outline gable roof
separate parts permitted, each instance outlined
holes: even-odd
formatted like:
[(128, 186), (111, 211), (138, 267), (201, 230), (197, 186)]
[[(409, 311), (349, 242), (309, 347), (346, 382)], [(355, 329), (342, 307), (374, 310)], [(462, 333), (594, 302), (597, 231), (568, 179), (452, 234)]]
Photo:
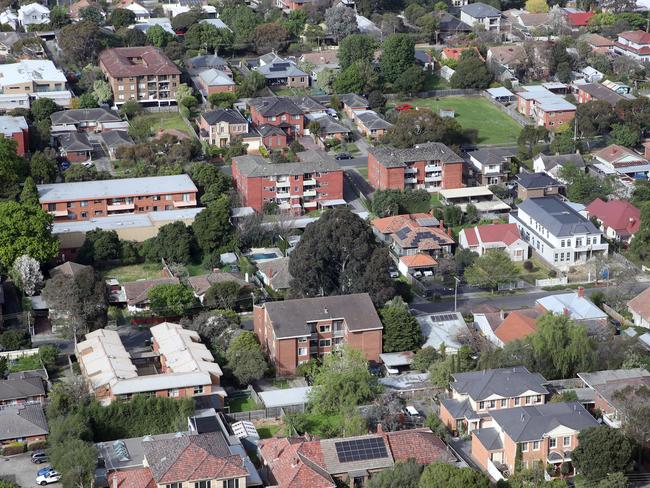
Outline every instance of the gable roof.
[(281, 258), (269, 260), (259, 264), (258, 267), (260, 272), (266, 276), (272, 289), (277, 290), (282, 290), (290, 288), (291, 279), (293, 279), (289, 271), (290, 257), (281, 257)]
[(199, 480), (244, 477), (249, 474), (240, 455), (231, 455), (226, 440), (221, 432), (214, 432), (195, 435), (182, 434), (171, 439), (146, 440), (142, 443), (146, 461), (157, 484), (164, 484)]
[(8, 440), (48, 434), (48, 426), (44, 412), (40, 403), (29, 403), (20, 405), (8, 405), (0, 409), (0, 440)]
[(604, 201), (598, 198), (587, 206), (586, 210), (588, 214), (597, 218), (607, 227), (614, 229), (620, 235), (626, 236), (636, 233), (640, 227), (640, 220), (641, 214), (640, 210), (627, 201), (623, 200), (614, 200)]
[(124, 283), (123, 285), (128, 305), (136, 305), (147, 301), (148, 299), (147, 295), (149, 290), (155, 286), (167, 284), (179, 284), (180, 280), (175, 277), (170, 278), (162, 278), (146, 280), (139, 280), (137, 281)]
[(45, 391), (42, 379), (37, 377), (31, 377), (33, 378), (0, 380), (0, 401), (9, 401), (23, 399), (30, 397), (41, 396), (45, 396)]
[(650, 288), (646, 288), (646, 289), (630, 300), (629, 300), (627, 304), (629, 309), (638, 314), (643, 318), (650, 321)]
[(549, 394), (548, 390), (543, 385), (546, 381), (542, 374), (529, 372), (525, 366), (495, 369), (463, 373), (452, 374), (454, 380), (451, 386), (457, 393), (466, 394), (475, 401), (482, 401), (493, 395), (497, 395), (501, 397), (512, 397), (520, 395), (528, 391), (532, 391), (539, 394)]
[(582, 168), (586, 166), (585, 162), (581, 154), (577, 153), (570, 153), (572, 154), (554, 155), (549, 155), (541, 154), (538, 156), (547, 171), (557, 166), (563, 166), (568, 164), (572, 164), (577, 167)]
[(99, 136), (105, 145), (110, 148), (116, 148), (122, 146), (129, 145), (133, 145), (134, 141), (128, 133), (128, 131), (120, 130), (113, 130), (109, 131), (105, 131), (99, 134)]
[(67, 276), (73, 277), (85, 270), (91, 269), (91, 266), (84, 265), (69, 261), (68, 261), (50, 270), (50, 276), (53, 277), (59, 274), (63, 274)]
[(482, 243), (497, 243), (502, 242), (507, 245), (510, 245), (521, 239), (520, 232), (516, 224), (493, 224), (479, 225), (474, 228), (478, 235)]
[(263, 117), (277, 116), (283, 114), (298, 115), (302, 115), (304, 114), (303, 110), (296, 105), (289, 97), (262, 97), (250, 99), (248, 103), (258, 111)]
[(436, 462), (440, 462), (453, 463), (457, 461), (455, 457), (448, 449), (443, 441), (427, 428), (419, 428), (383, 433), (384, 438), (387, 439), (394, 461), (406, 461), (413, 458), (419, 465), (427, 465)]
[(577, 86), (578, 90), (586, 93), (596, 100), (605, 101), (614, 107), (620, 101), (629, 99), (631, 98), (622, 95), (598, 83), (586, 83)]
[(439, 225), (439, 221), (434, 217), (427, 213), (416, 213), (414, 214), (404, 214), (373, 219), (371, 222), (372, 226), (379, 232), (383, 234), (392, 234), (404, 226), (407, 221), (413, 221), (422, 227), (434, 227)]
[(404, 264), (407, 268), (430, 267), (437, 265), (438, 263), (431, 255), (419, 252), (413, 255), (406, 255), (400, 257), (400, 262)]
[(69, 132), (57, 136), (57, 141), (62, 148), (67, 152), (71, 152), (92, 151), (93, 147), (87, 135), (82, 132)]
[(468, 152), (467, 155), (471, 158), (477, 161), (483, 165), (491, 165), (504, 163), (517, 155), (517, 150), (512, 148), (488, 148), (484, 149), (480, 149)]
[(213, 284), (217, 283), (234, 282), (241, 286), (252, 286), (251, 284), (245, 281), (239, 273), (234, 273), (218, 271), (202, 275), (189, 277), (188, 282), (190, 286), (198, 296), (204, 295)]
[(546, 310), (558, 314), (563, 314), (567, 310), (572, 320), (586, 320), (607, 318), (607, 314), (595, 305), (587, 298), (581, 296), (576, 292), (570, 292), (561, 294), (551, 295), (537, 299), (536, 302)]
[(583, 40), (590, 45), (594, 47), (609, 47), (614, 45), (614, 41), (611, 40), (601, 35), (593, 33), (589, 33), (591, 34), (587, 34), (581, 38)]
[(400, 227), (399, 225), (391, 235), (391, 239), (395, 242), (402, 248), (415, 248), (428, 251), (438, 250), (445, 246), (453, 245), (455, 242), (442, 228), (431, 226), (421, 226), (415, 220), (405, 219)]
[(566, 203), (555, 197), (542, 197), (540, 198), (529, 198), (518, 204), (518, 208), (538, 222), (552, 234), (557, 237), (561, 237), (572, 236), (576, 234), (600, 234), (600, 231), (596, 228), (592, 222), (587, 219)]
[(522, 63), (526, 61), (527, 55), (525, 48), (521, 45), (506, 45), (500, 46), (489, 47), (488, 54), (490, 58), (502, 64), (507, 66), (511, 64)]
[(108, 475), (108, 486), (114, 488), (157, 488), (157, 486), (153, 479), (151, 471), (147, 466), (142, 468), (121, 470), (111, 471)]
[(593, 12), (569, 12), (567, 15), (568, 23), (573, 27), (585, 27), (589, 25), (589, 20), (596, 14)]
[(382, 165), (387, 168), (394, 167), (404, 167), (409, 163), (420, 161), (441, 161), (444, 163), (462, 163), (463, 159), (454, 152), (447, 146), (438, 142), (433, 142), (418, 145), (412, 148), (402, 149), (387, 147), (374, 147), (369, 149), (369, 153)]
[(636, 30), (632, 31), (627, 31), (619, 33), (618, 36), (622, 38), (637, 44), (643, 45), (650, 44), (650, 33), (640, 30)]
[[(644, 163), (648, 161), (641, 155), (626, 147), (616, 144), (612, 144), (594, 153), (594, 158), (603, 160), (613, 165), (618, 163), (625, 164), (637, 164), (640, 162)], [(630, 159), (624, 163), (623, 159)]]
[(345, 105), (351, 108), (368, 108), (369, 104), (367, 99), (357, 94), (351, 93), (347, 93), (349, 94), (344, 94), (339, 96), (339, 100)]
[(461, 7), (462, 12), (469, 15), (474, 18), (495, 17), (501, 17), (501, 12), (492, 6), (480, 2), (476, 2)]
[(200, 72), (198, 76), (208, 86), (234, 86), (235, 82), (224, 72), (215, 68), (211, 68)]
[(547, 188), (553, 186), (563, 186), (560, 182), (546, 173), (542, 172), (536, 173), (521, 173), (517, 175), (517, 180), (519, 185), (526, 189), (534, 189)]
[(384, 119), (378, 114), (372, 110), (356, 111), (355, 116), (368, 130), (390, 129), (393, 125)]

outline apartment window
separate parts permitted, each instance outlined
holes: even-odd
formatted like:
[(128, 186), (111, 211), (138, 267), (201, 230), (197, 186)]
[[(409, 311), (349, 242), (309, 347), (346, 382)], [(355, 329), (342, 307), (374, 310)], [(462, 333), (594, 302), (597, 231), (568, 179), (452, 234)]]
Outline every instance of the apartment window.
[(531, 397), (527, 396), (526, 398), (525, 396), (525, 403), (526, 405), (530, 405), (531, 403)]
[(87, 216), (87, 212), (81, 212), (81, 218), (87, 218), (88, 214)]
[(199, 386), (194, 386), (194, 394), (202, 394), (203, 392), (203, 385), (197, 385)]
[(299, 348), (298, 351), (298, 356), (303, 356), (308, 354), (308, 349), (306, 348)]
[(224, 480), (223, 484), (223, 488), (239, 488), (239, 479), (232, 479), (228, 480)]
[(81, 201), (80, 204), (81, 207), (85, 207), (88, 206), (88, 201)]
[(95, 216), (101, 216), (103, 212), (100, 210), (96, 210), (94, 213)]
[(160, 195), (155, 195), (151, 197), (153, 198), (152, 199), (155, 201), (159, 201), (160, 199)]
[(169, 391), (169, 396), (172, 397), (179, 397), (179, 390), (177, 389), (172, 389), (170, 390)]
[(176, 483), (172, 483), (165, 485), (165, 488), (182, 488), (182, 483), (180, 482), (174, 482)]
[(165, 205), (164, 209), (167, 211), (172, 210), (173, 210), (173, 205)]
[(586, 239), (586, 244), (589, 245), (591, 244), (591, 239), (592, 238), (588, 237)]
[(537, 403), (541, 403), (542, 399), (541, 395), (537, 395), (535, 398), (535, 402)]
[(482, 401), (480, 402), (479, 403), (479, 410), (483, 410), (485, 407), (485, 403), (486, 402)]
[(534, 451), (538, 451), (540, 448), (540, 441), (533, 441), (533, 449)]
[(526, 442), (522, 443), (521, 444), (521, 451), (523, 452), (527, 452), (528, 450), (528, 443)]
[(582, 238), (576, 238), (576, 247), (581, 247), (582, 245)]
[(331, 328), (329, 324), (325, 325), (320, 325), (319, 328), (319, 332), (322, 333), (330, 332)]
[(121, 94), (117, 97), (121, 100), (125, 100), (123, 99), (125, 98), (123, 94)]
[(549, 447), (552, 448), (556, 448), (557, 444), (557, 442), (556, 438), (550, 438), (549, 441)]
[(565, 247), (565, 240), (561, 240), (560, 243), (560, 247)]
[(119, 85), (118, 87), (118, 91), (124, 91), (124, 87), (123, 85)]
[(209, 480), (202, 480), (204, 481), (199, 481), (194, 483), (194, 488), (211, 488), (211, 481)]
[(487, 408), (494, 409), (496, 406), (496, 401), (494, 400), (490, 400), (489, 403), (489, 407)]
[(507, 405), (507, 400), (505, 399), (501, 399), (500, 402), (500, 406), (501, 408), (505, 408)]
[(322, 339), (320, 340), (319, 341), (319, 347), (330, 347), (331, 345), (331, 340), (329, 339)]
[(569, 436), (564, 436), (563, 439), (563, 446), (566, 447), (570, 447), (571, 443), (571, 437)]
[(514, 406), (520, 406), (520, 397), (515, 397), (514, 400)]
[(307, 342), (307, 338), (306, 337), (302, 337), (298, 339), (298, 343), (305, 343)]
[(293, 118), (295, 120), (300, 120), (300, 117), (302, 116), (298, 115), (294, 115)]
[(167, 194), (166, 196), (165, 194), (165, 200), (172, 200), (172, 196), (173, 197), (171, 194)]
[(332, 322), (333, 328), (333, 329), (335, 332), (344, 330), (343, 329), (343, 321), (341, 320), (336, 320)]

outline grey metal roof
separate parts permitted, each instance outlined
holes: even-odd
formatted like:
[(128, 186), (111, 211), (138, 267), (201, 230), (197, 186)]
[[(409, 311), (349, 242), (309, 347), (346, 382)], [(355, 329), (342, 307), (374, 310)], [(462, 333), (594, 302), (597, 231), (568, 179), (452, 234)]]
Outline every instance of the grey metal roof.
[(524, 212), (538, 222), (552, 234), (557, 237), (561, 237), (572, 236), (578, 234), (599, 234), (600, 232), (591, 221), (584, 217), (564, 202), (558, 198), (552, 197), (544, 197), (540, 198), (530, 198), (525, 200), (517, 206)]
[(316, 153), (316, 151), (307, 151), (298, 154), (300, 162), (280, 163), (273, 163), (261, 156), (251, 155), (240, 156), (233, 158), (233, 162), (237, 167), (240, 173), (249, 177), (264, 176), (301, 175), (307, 173), (314, 172), (341, 171), (340, 167), (332, 158), (316, 156), (310, 157), (308, 153)]
[(543, 385), (546, 381), (541, 374), (529, 372), (523, 365), (515, 367), (494, 369), (463, 373), (452, 374), (454, 381), (451, 386), (456, 391), (462, 394), (466, 394), (475, 401), (481, 401), (493, 395), (498, 395), (502, 397), (511, 397), (518, 396), (529, 390), (539, 394), (547, 394), (548, 390)]
[(31, 403), (29, 404), (4, 406), (0, 411), (0, 440), (8, 440), (48, 434), (48, 426), (44, 412), (40, 403)]
[(258, 394), (263, 403), (266, 408), (281, 407), (304, 404), (308, 402), (308, 396), (312, 388), (308, 386), (306, 387), (298, 387), (258, 392)]
[(629, 99), (629, 96), (624, 96), (598, 83), (586, 83), (588, 84), (579, 85), (579, 90), (588, 94), (595, 99), (608, 102), (610, 105), (615, 106), (619, 101)]
[(276, 338), (285, 338), (309, 335), (311, 329), (306, 323), (320, 320), (339, 319), (345, 319), (348, 330), (353, 331), (372, 329), (382, 329), (383, 327), (370, 297), (367, 293), (346, 295), (309, 298), (269, 302), (263, 305), (272, 323)]
[(218, 69), (212, 68), (201, 71), (197, 76), (209, 86), (228, 86), (235, 85), (235, 83), (228, 74)]
[(8, 401), (29, 398), (27, 397), (45, 396), (45, 391), (43, 381), (40, 377), (31, 377), (29, 378), (0, 380), (0, 401)]
[(232, 109), (217, 109), (212, 111), (204, 112), (202, 116), (208, 124), (213, 125), (220, 122), (226, 122), (230, 124), (247, 124), (248, 122), (238, 110)]
[(599, 425), (595, 418), (579, 403), (575, 402), (549, 403), (536, 406), (518, 407), (507, 409), (497, 409), (490, 412), (495, 423), (515, 442), (521, 442), (539, 440), (547, 433), (560, 426), (564, 426), (577, 431)]
[(100, 135), (101, 139), (106, 146), (110, 148), (115, 148), (126, 145), (133, 145), (134, 143), (133, 139), (129, 135), (127, 131), (113, 130), (114, 131), (102, 132)]
[(579, 296), (577, 292), (570, 292), (559, 294), (551, 295), (537, 299), (536, 303), (548, 311), (558, 314), (568, 313), (573, 320), (589, 320), (606, 319), (608, 315), (591, 302), (588, 298)]
[(293, 103), (306, 113), (315, 112), (321, 112), (326, 110), (326, 107), (318, 101), (311, 97), (307, 96), (292, 96), (288, 97)]
[(217, 55), (205, 55), (193, 57), (187, 60), (186, 63), (188, 67), (195, 70), (204, 69), (217, 68), (217, 69), (228, 66), (227, 61)]
[(461, 11), (475, 18), (494, 17), (500, 17), (502, 12), (498, 10), (490, 5), (479, 2), (462, 6)]
[(339, 122), (329, 115), (319, 117), (315, 117), (311, 116), (310, 119), (318, 123), (320, 127), (321, 133), (326, 134), (349, 133), (350, 129)]
[(273, 53), (270, 53), (259, 58), (258, 66), (253, 68), (262, 74), (268, 79), (285, 78), (289, 76), (301, 76), (308, 77), (309, 75), (303, 71), (292, 61), (280, 57)]
[(493, 428), (481, 428), (483, 429), (474, 430), (473, 433), (487, 450), (498, 450), (503, 449), (503, 444), (500, 438), (499, 434), (497, 430)]
[(540, 173), (521, 173), (517, 176), (518, 184), (527, 189), (531, 189), (546, 188), (552, 186), (561, 186), (561, 183), (546, 173)]
[(546, 170), (550, 170), (556, 166), (563, 166), (568, 164), (572, 164), (578, 167), (585, 167), (585, 162), (581, 154), (575, 153), (571, 154), (557, 155), (547, 155), (543, 154), (539, 155), (539, 157), (543, 163)]
[(105, 108), (91, 108), (87, 109), (82, 109), (64, 110), (51, 114), (50, 118), (53, 125), (68, 124), (77, 124), (85, 122), (119, 122), (122, 120), (117, 113), (111, 111)]
[(578, 377), (588, 386), (592, 388), (597, 385), (604, 384), (611, 381), (626, 380), (634, 378), (645, 377), (650, 376), (650, 372), (643, 368), (631, 368), (629, 369), (605, 370), (587, 373), (578, 373)]
[(178, 175), (105, 180), (37, 185), (40, 203), (63, 201), (67, 201), (143, 195), (156, 195), (168, 193), (198, 192), (198, 190), (187, 174)]
[(459, 163), (464, 160), (443, 143), (431, 142), (431, 143), (421, 144), (413, 148), (403, 149), (399, 149), (387, 147), (381, 148), (371, 148), (369, 151), (376, 159), (381, 164), (386, 167), (402, 167), (409, 163), (420, 161), (437, 161)]

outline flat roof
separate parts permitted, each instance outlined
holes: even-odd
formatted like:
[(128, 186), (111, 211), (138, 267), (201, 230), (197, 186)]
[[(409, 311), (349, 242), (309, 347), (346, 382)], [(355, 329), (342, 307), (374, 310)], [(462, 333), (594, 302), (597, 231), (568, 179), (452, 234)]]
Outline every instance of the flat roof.
[(308, 395), (311, 390), (311, 387), (297, 387), (295, 388), (291, 388), (274, 390), (259, 392), (258, 395), (264, 404), (266, 408), (280, 407), (307, 403), (308, 399)]
[(420, 325), (422, 333), (426, 340), (422, 347), (433, 347), (439, 350), (441, 345), (444, 343), (448, 350), (458, 350), (462, 345), (458, 339), (459, 335), (470, 333), (467, 325), (460, 312), (455, 312), (451, 311), (417, 316), (416, 319)]
[(470, 187), (451, 189), (440, 190), (440, 194), (444, 199), (462, 198), (484, 196), (490, 196), (494, 193), (486, 186), (479, 186), (477, 187)]
[(504, 87), (498, 87), (494, 88), (491, 88), (486, 90), (491, 96), (499, 98), (500, 97), (514, 97), (515, 95), (511, 91)]
[(103, 180), (80, 182), (37, 185), (40, 203), (68, 201), (75, 201), (89, 199), (99, 199), (117, 197), (155, 195), (159, 194), (189, 192), (198, 192), (197, 188), (187, 174), (179, 175)]
[(389, 367), (400, 366), (406, 366), (412, 363), (413, 358), (414, 354), (412, 351), (406, 351), (402, 352), (384, 353), (380, 354), (380, 358), (385, 366)]

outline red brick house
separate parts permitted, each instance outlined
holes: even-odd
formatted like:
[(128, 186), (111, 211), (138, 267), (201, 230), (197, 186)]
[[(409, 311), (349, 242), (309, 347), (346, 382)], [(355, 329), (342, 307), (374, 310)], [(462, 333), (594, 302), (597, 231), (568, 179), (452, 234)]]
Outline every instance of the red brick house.
[(545, 127), (550, 130), (555, 130), (559, 127), (569, 122), (575, 118), (576, 107), (561, 96), (555, 94), (540, 85), (523, 86), (523, 91), (517, 93), (517, 111), (534, 119), (536, 125)]
[(384, 148), (371, 148), (368, 155), (368, 176), (370, 184), (377, 190), (398, 189), (425, 189), (431, 192), (436, 192), (442, 189), (451, 189), (463, 187), (462, 179), (463, 171), (463, 159), (442, 143), (433, 142), (419, 145), (413, 148), (406, 149)]
[(81, 132), (70, 132), (68, 133), (61, 134), (56, 137), (56, 142), (58, 146), (61, 157), (72, 163), (80, 163), (92, 159), (93, 147), (85, 133)]
[(15, 140), (17, 145), (17, 154), (22, 157), (26, 154), (28, 147), (28, 137), (29, 135), (28, 124), (23, 116), (0, 116), (0, 134), (7, 138), (11, 138)]
[(276, 126), (281, 128), (291, 137), (299, 137), (303, 135), (305, 124), (305, 119), (303, 110), (299, 107), (290, 99), (286, 97), (263, 97), (261, 98), (254, 98), (249, 101), (249, 105), (252, 122), (257, 126), (262, 126), (266, 124)]
[(0, 411), (0, 445), (13, 444), (11, 443), (20, 442), (28, 444), (32, 442), (46, 440), (49, 431), (47, 421), (41, 403), (28, 403), (30, 404), (10, 405), (4, 406)]
[(382, 336), (383, 326), (368, 293), (347, 295), (309, 298), (270, 302), (254, 307), (253, 315), (254, 331), (275, 368), (278, 376), (293, 375), (300, 364), (333, 352), (345, 344), (362, 351), (365, 357), (370, 361), (378, 361), (382, 348)]
[(281, 127), (269, 124), (265, 124), (256, 128), (262, 138), (262, 144), (268, 149), (281, 149), (287, 147), (288, 144), (286, 132)]
[(303, 212), (336, 205), (343, 202), (343, 171), (334, 160), (324, 154), (314, 151), (306, 151), (298, 154), (300, 161), (280, 164), (273, 164), (261, 156), (240, 156), (233, 158), (232, 173), (236, 187), (242, 198), (243, 204), (261, 212), (266, 203), (276, 203), (281, 211), (299, 214)]
[(42, 378), (37, 377), (21, 378), (0, 380), (0, 405), (11, 405), (37, 402), (44, 403), (46, 394)]

